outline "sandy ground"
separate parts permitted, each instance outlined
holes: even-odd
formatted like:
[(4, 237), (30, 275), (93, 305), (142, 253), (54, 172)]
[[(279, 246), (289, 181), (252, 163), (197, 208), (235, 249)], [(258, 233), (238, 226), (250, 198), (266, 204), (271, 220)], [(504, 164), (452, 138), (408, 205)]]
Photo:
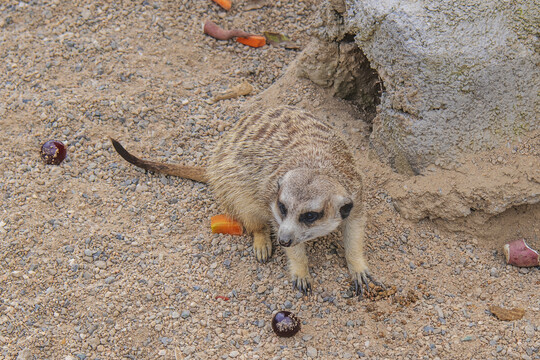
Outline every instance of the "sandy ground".
[[(269, 30), (285, 33), (302, 45), (308, 44), (318, 1), (278, 2), (249, 12), (241, 1), (227, 14), (211, 1), (94, 1), (4, 1), (0, 5), (0, 164), (0, 359), (289, 359), (293, 358), (348, 359), (540, 359), (540, 278), (538, 268), (520, 269), (505, 265), (498, 239), (495, 245), (429, 221), (407, 222), (397, 213), (385, 188), (391, 172), (368, 151), (369, 115), (343, 101), (333, 99), (305, 80), (278, 82), (298, 52), (270, 46), (254, 50), (236, 42), (218, 42), (202, 34), (201, 23), (208, 17), (227, 28), (238, 27), (254, 32)], [(340, 128), (356, 147), (366, 182), (367, 254), (373, 275), (397, 291), (396, 295), (375, 301), (353, 298), (338, 233), (312, 243), (309, 252), (315, 292), (307, 298), (291, 289), (283, 251), (276, 246), (271, 262), (259, 265), (253, 256), (249, 238), (210, 234), (209, 217), (221, 212), (205, 184), (146, 173), (122, 161), (111, 148), (107, 136), (115, 135), (132, 151), (157, 160), (204, 165), (214, 143), (251, 106), (274, 106), (283, 102), (307, 108)], [(275, 337), (270, 326), (273, 312), (283, 309), (291, 310), (303, 321), (300, 333), (289, 339)], [(40, 145), (51, 138), (68, 143), (68, 159), (59, 166), (44, 165), (39, 156)], [(255, 87), (253, 96), (211, 103), (213, 96), (245, 80)], [(490, 305), (525, 309), (522, 320), (500, 321), (489, 312)], [(539, 234), (534, 216), (528, 223), (535, 228), (528, 233)], [(262, 92), (277, 82), (270, 92)]]

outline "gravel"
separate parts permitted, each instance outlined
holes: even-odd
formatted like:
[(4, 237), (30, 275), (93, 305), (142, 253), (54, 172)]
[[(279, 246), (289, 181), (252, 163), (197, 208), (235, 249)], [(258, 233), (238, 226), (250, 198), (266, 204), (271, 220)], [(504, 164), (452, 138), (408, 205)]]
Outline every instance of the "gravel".
[[(365, 208), (369, 219), (366, 234), (366, 253), (372, 274), (397, 290), (396, 296), (375, 301), (353, 298), (338, 233), (309, 245), (314, 294), (308, 298), (292, 290), (282, 249), (276, 247), (269, 263), (259, 264), (254, 258), (249, 238), (210, 234), (209, 217), (221, 212), (206, 185), (144, 172), (122, 161), (113, 151), (107, 136), (116, 136), (134, 152), (156, 160), (205, 165), (212, 145), (239, 117), (251, 97), (208, 103), (216, 94), (247, 79), (255, 88), (254, 98), (279, 79), (298, 52), (275, 47), (251, 49), (237, 43), (216, 41), (201, 33), (201, 22), (208, 17), (229, 28), (238, 27), (250, 31), (279, 30), (303, 46), (311, 39), (317, 1), (279, 2), (248, 12), (241, 1), (227, 14), (211, 1), (143, 1), (124, 3), (51, 0), (47, 2), (8, 0), (0, 3), (0, 82), (1, 166), (0, 175), (0, 359), (185, 359), (393, 358), (540, 358), (538, 267), (524, 271), (504, 265), (503, 256), (493, 257), (493, 248), (478, 246), (460, 232), (444, 232), (431, 222), (411, 223), (399, 216), (384, 191), (386, 168), (371, 156), (360, 157), (365, 176)], [(288, 103), (308, 107), (341, 128), (357, 148), (368, 150), (369, 120), (348, 103), (331, 98), (305, 80), (285, 84), (269, 105)], [(302, 321), (302, 331), (290, 339), (276, 337), (271, 330), (272, 313), (284, 309), (292, 310)], [(68, 146), (68, 156), (60, 166), (45, 166), (38, 155), (42, 142), (57, 138)], [(525, 318), (507, 324), (485, 312), (490, 304), (526, 308)], [(398, 302), (397, 297), (406, 298), (411, 291), (418, 300)], [(354, 117), (354, 126), (339, 122)]]

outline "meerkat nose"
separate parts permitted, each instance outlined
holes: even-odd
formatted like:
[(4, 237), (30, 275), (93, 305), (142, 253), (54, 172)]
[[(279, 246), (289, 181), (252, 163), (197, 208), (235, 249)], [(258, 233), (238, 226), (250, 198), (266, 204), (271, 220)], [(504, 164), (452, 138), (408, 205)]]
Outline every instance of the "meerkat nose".
[(279, 244), (284, 247), (289, 247), (291, 245), (292, 241), (292, 239), (290, 238), (279, 238)]

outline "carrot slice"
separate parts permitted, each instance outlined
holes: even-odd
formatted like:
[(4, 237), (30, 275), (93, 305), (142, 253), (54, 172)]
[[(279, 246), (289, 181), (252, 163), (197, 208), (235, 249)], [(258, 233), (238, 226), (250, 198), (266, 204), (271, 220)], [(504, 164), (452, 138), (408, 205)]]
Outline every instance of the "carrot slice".
[(217, 215), (211, 217), (211, 229), (212, 233), (223, 233), (233, 235), (242, 235), (243, 231), (242, 225), (238, 222), (225, 215), (221, 214)]
[(257, 48), (266, 45), (266, 39), (264, 36), (258, 35), (250, 35), (252, 36), (244, 37), (237, 37), (236, 40), (237, 41), (245, 45), (246, 45)]
[(229, 11), (232, 5), (232, 2), (229, 0), (212, 0), (226, 10)]

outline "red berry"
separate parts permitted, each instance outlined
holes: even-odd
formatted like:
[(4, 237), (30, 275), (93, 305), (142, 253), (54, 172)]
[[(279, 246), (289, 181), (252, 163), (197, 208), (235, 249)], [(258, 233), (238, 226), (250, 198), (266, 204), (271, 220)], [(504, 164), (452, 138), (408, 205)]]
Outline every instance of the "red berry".
[(272, 329), (278, 336), (283, 337), (290, 337), (296, 334), (300, 330), (301, 326), (300, 321), (295, 315), (288, 311), (280, 311), (275, 314), (272, 320)]
[(65, 159), (66, 155), (66, 147), (62, 142), (54, 140), (49, 140), (42, 145), (40, 154), (42, 158), (46, 164), (58, 165)]

